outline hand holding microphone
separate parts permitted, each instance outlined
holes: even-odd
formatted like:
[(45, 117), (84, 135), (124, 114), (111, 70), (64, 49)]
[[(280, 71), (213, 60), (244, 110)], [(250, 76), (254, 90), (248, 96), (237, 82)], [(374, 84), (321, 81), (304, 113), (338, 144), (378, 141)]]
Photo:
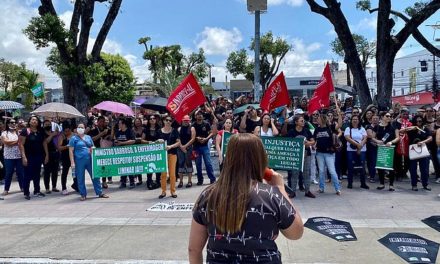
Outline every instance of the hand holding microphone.
[(289, 189), (291, 189), (287, 186), (285, 186), (283, 177), (278, 173), (271, 169), (267, 168), (266, 168), (264, 172), (264, 177), (263, 177), (269, 185), (276, 186), (281, 190), (285, 191), (287, 187)]

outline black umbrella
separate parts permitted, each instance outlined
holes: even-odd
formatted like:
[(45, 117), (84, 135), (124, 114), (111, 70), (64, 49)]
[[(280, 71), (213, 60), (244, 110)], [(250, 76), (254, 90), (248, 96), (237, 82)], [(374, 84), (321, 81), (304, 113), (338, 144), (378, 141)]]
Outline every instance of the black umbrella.
[(351, 225), (349, 222), (347, 222), (327, 217), (314, 217), (308, 219), (304, 226), (319, 233), (334, 239), (338, 241), (356, 241), (357, 238)]
[(437, 216), (432, 216), (422, 220), (422, 222), (426, 224), (432, 228), (440, 232), (440, 215), (435, 215)]
[(439, 248), (439, 244), (430, 240), (424, 238), (414, 234), (395, 232), (397, 233), (390, 233), (384, 237), (378, 240), (380, 243), (402, 258), (408, 263), (436, 263), (436, 260)]
[(168, 99), (167, 98), (159, 97), (148, 97), (150, 98), (146, 98), (146, 99), (141, 105), (141, 107), (152, 110), (159, 111), (166, 111), (166, 107)]

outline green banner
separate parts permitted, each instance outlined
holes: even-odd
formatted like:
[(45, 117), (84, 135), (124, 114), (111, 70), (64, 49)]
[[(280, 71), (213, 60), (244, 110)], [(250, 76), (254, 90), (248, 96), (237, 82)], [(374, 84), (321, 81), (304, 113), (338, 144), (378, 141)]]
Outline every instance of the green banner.
[(394, 146), (389, 147), (387, 146), (378, 145), (377, 152), (376, 168), (379, 169), (390, 170), (394, 170), (393, 166), (394, 156)]
[(134, 145), (105, 148), (94, 148), (92, 152), (92, 169), (94, 178), (142, 174), (150, 173), (163, 172), (167, 171), (168, 166), (167, 161), (168, 163), (166, 148), (166, 143), (153, 143), (151, 144)]
[(35, 97), (41, 97), (44, 93), (43, 83), (41, 82), (39, 83), (33, 87), (31, 89), (32, 92)]
[(228, 143), (229, 143), (230, 138), (232, 135), (233, 134), (225, 131), (224, 130), (222, 138), (221, 147), (223, 157), (225, 157), (226, 152)]
[(264, 146), (268, 157), (269, 163), (269, 167), (273, 169), (288, 170), (296, 170), (303, 171), (304, 159), (304, 138), (296, 138), (274, 137), (261, 137)]

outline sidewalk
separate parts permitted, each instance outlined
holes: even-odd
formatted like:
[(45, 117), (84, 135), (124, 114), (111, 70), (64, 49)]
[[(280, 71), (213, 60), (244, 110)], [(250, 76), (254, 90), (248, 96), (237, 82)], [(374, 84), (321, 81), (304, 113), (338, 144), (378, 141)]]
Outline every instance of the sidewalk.
[[(16, 183), (10, 189), (14, 191), (0, 202), (0, 263), (50, 263), (49, 258), (59, 263), (187, 263), (187, 250), (191, 212), (153, 212), (145, 210), (159, 202), (193, 203), (199, 194), (207, 185), (178, 189), (176, 199), (169, 197), (159, 200), (160, 189), (149, 190), (143, 185), (132, 190), (126, 189), (120, 190), (115, 182), (108, 190), (109, 199), (95, 199), (90, 180), (88, 182), (89, 200), (80, 203), (78, 194), (63, 196), (58, 193), (52, 193), (43, 198), (33, 198), (29, 201), (24, 200), (23, 195), (15, 190), (19, 189)], [(342, 196), (337, 196), (329, 183), (326, 187), (326, 193), (317, 195), (316, 199), (304, 198), (304, 193), (298, 192), (294, 202), (301, 214), (304, 222), (310, 217), (325, 216), (351, 222), (358, 239), (352, 242), (337, 242), (306, 228), (303, 238), (297, 241), (288, 241), (282, 235), (276, 240), (285, 263), (405, 263), (402, 259), (376, 241), (391, 232), (404, 232), (413, 233), (440, 243), (440, 233), (422, 223), (421, 219), (434, 215), (440, 215), (440, 200), (437, 196), (440, 191), (440, 184), (431, 183), (432, 191), (411, 191), (410, 182), (396, 182), (396, 192), (375, 190), (376, 184), (370, 184), (371, 190), (359, 189), (359, 183), (355, 181), (354, 189), (346, 189), (346, 181), (342, 182)], [(318, 187), (313, 184), (312, 191), (316, 192)]]

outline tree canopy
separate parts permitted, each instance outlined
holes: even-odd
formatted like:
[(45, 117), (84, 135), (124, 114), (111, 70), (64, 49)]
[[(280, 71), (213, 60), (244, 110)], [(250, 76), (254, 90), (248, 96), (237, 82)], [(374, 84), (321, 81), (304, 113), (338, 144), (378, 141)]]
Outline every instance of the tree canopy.
[[(270, 31), (260, 37), (260, 84), (265, 91), (265, 89), (272, 79), (277, 74), (281, 62), (285, 56), (292, 48), (287, 42), (287, 41), (279, 37), (274, 37), (272, 32)], [(235, 77), (241, 73), (246, 79), (253, 82), (254, 80), (254, 60), (249, 59), (247, 51), (244, 49), (231, 52), (228, 57), (226, 67), (231, 74)], [(253, 52), (255, 46), (254, 39), (252, 39), (249, 48)]]
[(184, 55), (180, 45), (156, 46), (148, 45), (148, 42), (152, 39), (149, 37), (143, 37), (138, 40), (139, 45), (144, 45), (145, 49), (143, 56), (144, 59), (150, 62), (148, 69), (151, 71), (153, 79), (153, 88), (156, 89), (161, 96), (168, 97), (173, 89), (191, 72), (195, 75), (199, 82), (208, 76), (209, 67), (204, 54), (204, 50), (200, 48), (197, 52), (193, 52), (188, 55)]
[[(56, 72), (62, 80), (63, 89), (65, 102), (75, 106), (81, 111), (85, 113), (88, 104), (91, 91), (86, 84), (85, 74), (87, 66), (100, 61), (101, 50), (112, 25), (116, 18), (119, 12), (122, 0), (73, 0), (74, 3), (72, 16), (69, 29), (65, 29), (64, 24), (60, 19), (51, 0), (40, 0), (41, 5), (38, 7), (39, 16), (32, 18), (28, 26), (24, 32), (37, 48), (48, 47), (51, 43), (55, 44), (59, 55), (59, 59), (64, 67), (58, 67)], [(87, 47), (89, 43), (91, 28), (94, 22), (93, 14), (96, 3), (103, 3), (109, 6), (107, 14), (98, 31), (90, 56), (87, 55)]]
[[(356, 7), (362, 10), (377, 14), (376, 58), (377, 76), (377, 101), (379, 108), (384, 109), (391, 106), (391, 98), (393, 82), (393, 64), (397, 53), (408, 39), (411, 35), (424, 47), (434, 55), (439, 56), (440, 50), (433, 46), (421, 33), (417, 28), (436, 12), (440, 7), (440, 0), (422, 1), (417, 1), (411, 6), (404, 10), (405, 14), (392, 9), (392, 0), (378, 0), (378, 7), (372, 8), (370, 0), (362, 0), (356, 2)], [(357, 47), (345, 16), (341, 9), (341, 3), (336, 0), (323, 0), (323, 5), (319, 4), (314, 0), (306, 0), (310, 7), (311, 11), (320, 14), (329, 20), (334, 27), (343, 48), (347, 64), (353, 73), (354, 85), (357, 88), (362, 107), (365, 107), (372, 102), (367, 81)], [(402, 20), (404, 23), (403, 27), (399, 30), (395, 28), (397, 18)]]

